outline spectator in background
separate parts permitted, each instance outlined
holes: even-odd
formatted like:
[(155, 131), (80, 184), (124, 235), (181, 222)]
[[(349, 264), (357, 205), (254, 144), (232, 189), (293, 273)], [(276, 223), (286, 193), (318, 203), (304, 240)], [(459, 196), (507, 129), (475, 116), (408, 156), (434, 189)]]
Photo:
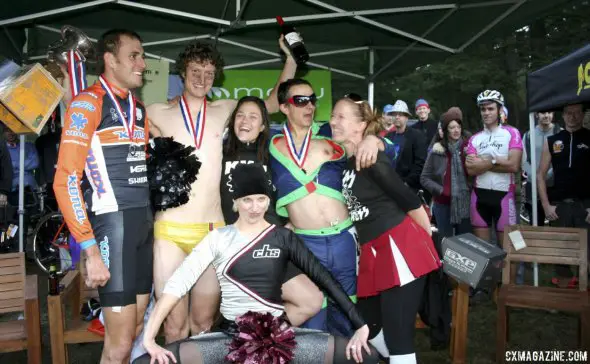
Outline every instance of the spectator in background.
[[(47, 132), (39, 137), (35, 142), (35, 146), (39, 156), (39, 182), (46, 192), (49, 198), (45, 200), (45, 203), (49, 205), (52, 209), (57, 210), (58, 208), (54, 195), (52, 187), (57, 164), (59, 144), (61, 137), (61, 129), (59, 119), (51, 118), (47, 124)], [(58, 110), (54, 115), (58, 115), (60, 110)]]
[[(7, 204), (8, 196), (12, 189), (12, 183), (13, 173), (11, 157), (7, 147), (6, 142), (2, 141), (0, 144), (0, 207), (5, 207)], [(3, 126), (5, 130), (8, 127)]]
[[(539, 196), (546, 216), (552, 226), (590, 229), (590, 190), (588, 186), (590, 179), (590, 130), (583, 128), (583, 105), (577, 104), (564, 106), (563, 115), (565, 129), (554, 135), (548, 137), (544, 143), (537, 179)], [(556, 276), (551, 282), (561, 287), (575, 287), (577, 279), (567, 265), (555, 265)], [(547, 184), (546, 184), (549, 168), (553, 168), (554, 184), (552, 194), (548, 194)]]
[(408, 128), (407, 125), (408, 120), (411, 115), (407, 105), (403, 100), (397, 100), (393, 106), (392, 112), (394, 119), (394, 123), (396, 130), (387, 134), (385, 137), (392, 141), (398, 150), (396, 162), (396, 170), (402, 179), (415, 193), (421, 188), (420, 183), (420, 178), (426, 157), (426, 138), (421, 132), (413, 128)]
[(438, 127), (438, 123), (430, 117), (430, 109), (429, 105), (427, 101), (423, 99), (418, 99), (415, 104), (415, 112), (419, 120), (411, 127), (422, 132), (425, 137), (426, 143), (425, 148), (429, 145), (437, 133)]
[[(553, 123), (554, 112), (538, 112), (537, 117), (538, 123), (534, 129), (535, 139), (536, 171), (539, 168), (543, 146), (547, 137), (554, 135), (562, 130), (559, 125)], [(524, 149), (522, 157), (522, 170), (523, 178), (527, 180), (525, 195), (525, 207), (532, 222), (533, 215), (532, 210), (532, 183), (528, 179), (531, 174), (531, 147), (530, 130), (523, 135), (523, 141)], [(536, 196), (539, 202), (537, 205), (537, 226), (544, 226), (545, 214), (540, 204), (539, 196)], [(553, 186), (553, 170), (550, 166), (547, 172), (546, 184), (547, 192), (551, 199), (551, 189)]]
[(384, 130), (380, 131), (378, 135), (381, 137), (383, 137), (389, 133), (395, 131), (394, 119), (393, 114), (393, 105), (389, 104), (388, 104), (384, 107), (383, 112), (382, 123)]
[(469, 188), (465, 166), (465, 156), (464, 149), (470, 136), (462, 127), (462, 110), (457, 107), (453, 107), (441, 116), (443, 137), (433, 145), (432, 151), (427, 158), (420, 179), (422, 185), (433, 197), (433, 204), (432, 209), (441, 238), (471, 232)]
[[(18, 205), (19, 172), (20, 148), (18, 135), (5, 126), (4, 133), (7, 147), (11, 158), (13, 173), (11, 193), (9, 197), (9, 202), (14, 205)], [(24, 180), (24, 186), (33, 190), (37, 188), (37, 182), (34, 175), (34, 170), (39, 167), (39, 159), (37, 151), (33, 143), (25, 142), (25, 149)]]

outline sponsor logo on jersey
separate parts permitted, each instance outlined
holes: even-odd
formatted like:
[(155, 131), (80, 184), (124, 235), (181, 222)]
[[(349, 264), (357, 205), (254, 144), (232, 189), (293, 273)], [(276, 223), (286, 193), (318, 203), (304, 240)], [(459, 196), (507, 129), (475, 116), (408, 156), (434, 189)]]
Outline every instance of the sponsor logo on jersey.
[(280, 249), (274, 249), (270, 248), (270, 245), (266, 244), (260, 249), (257, 249), (253, 251), (252, 257), (256, 259), (265, 258), (279, 258), (280, 256)]
[[(113, 134), (117, 136), (119, 140), (122, 140), (129, 139), (127, 131), (123, 131), (125, 130), (121, 131), (114, 131)], [(134, 134), (134, 138), (132, 139), (143, 139), (145, 138), (145, 134), (143, 130), (135, 130), (133, 134)]]
[(68, 183), (67, 185), (68, 189), (68, 193), (76, 219), (80, 225), (86, 220), (86, 217), (82, 203), (78, 186), (76, 173), (75, 171), (70, 175), (68, 177)]
[(130, 173), (136, 173), (147, 172), (147, 166), (145, 165), (138, 165), (136, 166), (130, 166)]
[(129, 162), (134, 162), (141, 161), (145, 162), (146, 158), (145, 151), (143, 150), (139, 151), (137, 151), (135, 155), (133, 155), (130, 153), (129, 152), (126, 161)]
[(553, 143), (553, 147), (552, 148), (554, 153), (559, 153), (563, 151), (564, 147), (564, 145), (562, 141), (561, 140), (557, 140)]
[(143, 112), (141, 108), (137, 107), (136, 108), (136, 120), (139, 121), (143, 119)]
[(84, 101), (75, 101), (71, 103), (70, 108), (78, 108), (85, 109), (92, 112), (96, 110), (94, 104), (93, 106), (90, 102)]
[(109, 238), (105, 235), (103, 240), (99, 242), (99, 248), (101, 256), (102, 259), (106, 267), (109, 268), (110, 266)]
[(86, 161), (90, 174), (91, 179), (95, 188), (95, 190), (99, 197), (106, 192), (103, 179), (99, 168), (97, 160), (94, 154), (92, 149), (89, 149), (88, 154)]
[(586, 145), (587, 144), (582, 143), (577, 145), (577, 149), (582, 149), (586, 150), (590, 148)]
[[(112, 120), (115, 121), (119, 121), (119, 115), (115, 109), (114, 108), (110, 108), (110, 112)], [(127, 119), (127, 115), (125, 111), (123, 111), (123, 117)]]
[(146, 177), (130, 178), (128, 179), (128, 183), (131, 185), (136, 184), (140, 184), (147, 183), (147, 175)]
[(66, 130), (66, 135), (69, 136), (78, 137), (84, 139), (88, 139), (88, 134), (81, 131), (87, 126), (88, 120), (83, 113), (72, 113), (71, 118), (70, 116), (71, 122), (68, 130)]

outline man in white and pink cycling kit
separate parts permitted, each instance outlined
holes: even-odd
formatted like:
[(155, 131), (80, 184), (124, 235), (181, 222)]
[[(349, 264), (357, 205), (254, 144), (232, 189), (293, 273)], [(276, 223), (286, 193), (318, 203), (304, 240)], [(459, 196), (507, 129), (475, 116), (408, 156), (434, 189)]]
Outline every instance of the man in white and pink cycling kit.
[[(475, 235), (486, 241), (490, 240), (490, 229), (494, 223), (497, 232), (503, 232), (505, 226), (518, 223), (514, 197), (514, 174), (519, 171), (523, 147), (519, 131), (515, 128), (501, 125), (500, 110), (504, 105), (504, 98), (500, 92), (493, 90), (487, 90), (478, 95), (477, 99), (485, 129), (472, 136), (467, 146), (466, 168), (469, 175), (476, 177), (471, 197), (471, 220)], [(503, 238), (503, 234), (499, 233), (498, 238), (501, 245)]]

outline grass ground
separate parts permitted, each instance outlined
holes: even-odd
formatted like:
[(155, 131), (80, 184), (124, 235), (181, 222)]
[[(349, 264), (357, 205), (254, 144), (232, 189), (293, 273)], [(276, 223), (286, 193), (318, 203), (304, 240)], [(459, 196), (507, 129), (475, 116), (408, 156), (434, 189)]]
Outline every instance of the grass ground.
[[(577, 317), (573, 315), (543, 311), (515, 310), (511, 310), (510, 323), (510, 337), (509, 350), (577, 350)], [(490, 364), (495, 362), (495, 344), (496, 306), (491, 300), (470, 308), (468, 335), (468, 356), (467, 363), (472, 364)], [(418, 362), (422, 364), (437, 364), (450, 363), (448, 351), (431, 351), (430, 348), (427, 329), (417, 331), (415, 339), (417, 347)], [(38, 272), (41, 307), (41, 320), (43, 336), (43, 363), (51, 363), (51, 359), (47, 313), (47, 278)], [(71, 364), (83, 364), (98, 363), (102, 347), (101, 343), (85, 344), (69, 345), (69, 356)], [(0, 354), (0, 364), (23, 364), (27, 362), (25, 352)], [(548, 285), (551, 271), (549, 267), (541, 267), (541, 285)], [(37, 272), (36, 266), (28, 265), (28, 272)]]

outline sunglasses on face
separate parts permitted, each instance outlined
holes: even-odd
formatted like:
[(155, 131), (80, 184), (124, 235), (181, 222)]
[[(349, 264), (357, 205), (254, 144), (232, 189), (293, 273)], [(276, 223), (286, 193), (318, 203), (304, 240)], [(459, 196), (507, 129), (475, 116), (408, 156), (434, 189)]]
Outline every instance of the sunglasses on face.
[(297, 107), (304, 107), (308, 105), (310, 103), (315, 106), (317, 102), (317, 95), (313, 94), (308, 96), (302, 95), (295, 95), (288, 99), (287, 102)]
[(356, 103), (361, 103), (363, 102), (363, 98), (359, 95), (355, 93), (349, 93), (345, 95), (344, 94), (344, 98), (347, 98)]

